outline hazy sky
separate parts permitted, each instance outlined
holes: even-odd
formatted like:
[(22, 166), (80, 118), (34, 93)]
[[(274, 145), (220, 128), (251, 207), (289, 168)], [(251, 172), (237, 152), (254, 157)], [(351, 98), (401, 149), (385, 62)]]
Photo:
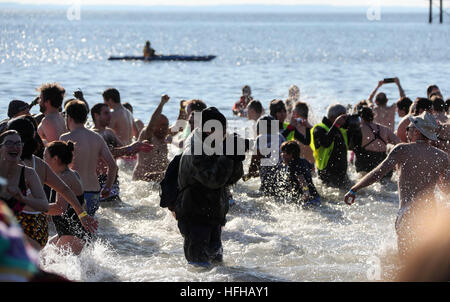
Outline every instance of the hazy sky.
[(180, 5), (184, 6), (189, 5), (225, 5), (248, 4), (256, 4), (289, 5), (321, 5), (344, 6), (372, 6), (376, 5), (381, 6), (405, 6), (424, 7), (428, 5), (426, 0), (0, 0), (0, 3), (5, 2), (11, 2), (29, 4), (50, 4), (71, 5), (75, 3), (83, 5)]

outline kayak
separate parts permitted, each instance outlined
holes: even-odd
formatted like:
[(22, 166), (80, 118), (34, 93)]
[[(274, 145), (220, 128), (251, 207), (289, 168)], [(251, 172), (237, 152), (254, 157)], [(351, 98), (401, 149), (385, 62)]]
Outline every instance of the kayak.
[(204, 56), (196, 56), (174, 55), (156, 55), (149, 58), (145, 58), (144, 56), (131, 56), (115, 57), (113, 56), (108, 58), (108, 60), (133, 60), (154, 61), (209, 61), (213, 60), (216, 56), (212, 55)]

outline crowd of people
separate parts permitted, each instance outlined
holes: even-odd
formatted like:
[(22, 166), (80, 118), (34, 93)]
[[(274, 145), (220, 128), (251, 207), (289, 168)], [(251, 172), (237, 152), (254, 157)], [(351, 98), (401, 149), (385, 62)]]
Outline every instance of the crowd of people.
[[(430, 84), (424, 97), (419, 97), (413, 102), (406, 96), (398, 78), (382, 80), (368, 98), (355, 104), (350, 113), (343, 104), (330, 104), (321, 122), (311, 125), (309, 104), (300, 99), (300, 89), (295, 85), (290, 86), (287, 100), (274, 99), (269, 102), (267, 115), (261, 102), (253, 98), (250, 86), (244, 85), (240, 99), (232, 106), (232, 113), (253, 122), (252, 135), (246, 138), (227, 131), (228, 122), (223, 113), (199, 99), (181, 100), (177, 121), (172, 126), (163, 111), (170, 97), (163, 94), (147, 125), (134, 117), (132, 105), (122, 102), (119, 91), (112, 87), (103, 92), (103, 103), (89, 105), (80, 90), (64, 102), (66, 90), (57, 83), (44, 84), (38, 90), (40, 95), (31, 104), (18, 100), (11, 101), (8, 110), (8, 118), (0, 123), (0, 225), (0, 239), (12, 241), (11, 249), (3, 252), (6, 260), (0, 260), (0, 265), (11, 269), (0, 271), (0, 280), (28, 280), (35, 271), (33, 251), (39, 251), (49, 243), (78, 254), (94, 239), (98, 224), (95, 216), (102, 202), (120, 201), (120, 184), (116, 159), (126, 162), (134, 181), (156, 182), (161, 184), (161, 206), (168, 208), (176, 219), (184, 241), (185, 258), (193, 265), (208, 266), (223, 259), (221, 236), (227, 213), (234, 202), (230, 188), (239, 181), (260, 178), (259, 194), (274, 197), (276, 201), (298, 203), (304, 208), (317, 207), (322, 203), (319, 186), (346, 189), (345, 202), (352, 205), (359, 190), (379, 180), (389, 182), (394, 172), (398, 174), (400, 207), (395, 226), (397, 232), (399, 251), (403, 255), (414, 249), (415, 238), (411, 233), (415, 211), (428, 209), (431, 216), (436, 211), (435, 190), (437, 186), (444, 194), (450, 194), (449, 155), (450, 147), (449, 98), (445, 101), (438, 87)], [(377, 91), (386, 83), (396, 83), (401, 98), (390, 106), (386, 94)], [(355, 185), (348, 176), (349, 165), (354, 165), (357, 172), (365, 174)], [(170, 143), (181, 150), (173, 159), (169, 159)], [(49, 220), (55, 225), (56, 235), (49, 239)], [(41, 114), (31, 115), (30, 108), (38, 103)], [(244, 161), (247, 155), (251, 157), (248, 172), (244, 173)], [(13, 231), (20, 227), (23, 233), (23, 239)], [(395, 129), (395, 114), (402, 120)], [(92, 119), (92, 128), (87, 126), (89, 112)]]

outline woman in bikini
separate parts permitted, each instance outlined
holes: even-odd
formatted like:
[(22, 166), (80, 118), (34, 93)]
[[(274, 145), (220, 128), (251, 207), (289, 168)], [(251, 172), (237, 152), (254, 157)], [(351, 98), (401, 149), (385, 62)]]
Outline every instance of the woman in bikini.
[(35, 210), (44, 213), (48, 211), (49, 205), (39, 178), (34, 170), (19, 164), (23, 147), (23, 143), (20, 136), (16, 130), (8, 130), (0, 135), (0, 176), (7, 179), (8, 187), (1, 197), (13, 211), (32, 246), (39, 250), (42, 245), (43, 240), (47, 241), (46, 234), (46, 218), (45, 216), (30, 220), (25, 217), (23, 211), (26, 207), (30, 207)]

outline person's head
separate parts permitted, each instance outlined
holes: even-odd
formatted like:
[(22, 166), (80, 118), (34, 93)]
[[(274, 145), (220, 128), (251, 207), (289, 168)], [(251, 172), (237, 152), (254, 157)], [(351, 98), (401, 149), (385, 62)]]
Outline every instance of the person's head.
[[(215, 107), (208, 107), (201, 112), (201, 124), (203, 136), (204, 137), (208, 136), (216, 131), (216, 129), (213, 124), (213, 126), (211, 130), (205, 129), (205, 125), (208, 126), (211, 122), (209, 121), (213, 121), (216, 123), (215, 125), (222, 127), (222, 131), (223, 137), (225, 137), (227, 124), (225, 116)], [(209, 122), (208, 124), (206, 123)]]
[[(272, 121), (276, 121), (276, 120), (273, 116), (269, 115), (266, 115), (258, 119), (257, 124), (257, 135), (270, 135), (276, 130), (272, 129)], [(265, 123), (265, 127), (264, 125)]]
[(109, 126), (111, 118), (111, 112), (108, 106), (104, 103), (98, 103), (91, 108), (91, 113), (92, 119), (95, 125), (95, 126), (103, 128)]
[(10, 118), (14, 118), (23, 115), (30, 115), (30, 105), (27, 103), (23, 101), (19, 100), (13, 100), (9, 103), (8, 110), (8, 117)]
[(283, 101), (278, 99), (275, 99), (271, 101), (269, 107), (270, 115), (274, 117), (276, 119), (281, 122), (284, 122), (287, 116), (287, 112), (286, 107)]
[(147, 40), (146, 42), (146, 46), (150, 46), (151, 45), (150, 41)]
[(245, 96), (251, 96), (251, 90), (250, 86), (246, 85), (242, 87), (242, 95)]
[(61, 170), (61, 168), (66, 168), (71, 163), (73, 158), (74, 144), (72, 141), (65, 142), (63, 141), (54, 141), (49, 143), (46, 148), (44, 152), (44, 159), (47, 164), (55, 171)]
[(18, 132), (14, 130), (8, 130), (0, 134), (0, 156), (1, 160), (5, 160), (5, 161), (18, 163), (20, 159), (22, 152), (23, 147), (23, 143)]
[(370, 123), (373, 121), (374, 117), (373, 111), (370, 107), (366, 106), (359, 107), (358, 114), (362, 120), (368, 123)]
[(288, 164), (290, 161), (301, 158), (300, 157), (300, 153), (301, 151), (300, 146), (297, 141), (293, 140), (294, 141), (289, 141), (283, 142), (280, 148), (281, 152), (281, 156), (284, 164)]
[(33, 123), (28, 119), (24, 115), (13, 119), (8, 122), (7, 129), (9, 130), (13, 130), (17, 131), (20, 136), (23, 143), (23, 147), (22, 152), (21, 159), (31, 159), (33, 154), (34, 154), (38, 147), (38, 143), (36, 140), (36, 129)]
[(388, 99), (385, 93), (381, 92), (376, 95), (375, 104), (382, 107), (386, 106)]
[(169, 121), (167, 117), (165, 115), (161, 114), (157, 120), (153, 129), (153, 136), (161, 140), (165, 139), (169, 132)]
[(206, 104), (201, 100), (197, 99), (192, 99), (187, 101), (186, 102), (186, 113), (188, 117), (190, 116), (192, 112), (200, 112), (207, 108)]
[(119, 104), (121, 103), (120, 94), (118, 90), (114, 88), (109, 88), (104, 91), (102, 95), (103, 97), (104, 103), (108, 105), (111, 109), (115, 104)]
[(40, 93), (40, 99), (39, 101), (40, 111), (45, 114), (49, 110), (53, 109), (60, 110), (64, 97), (65, 93), (65, 89), (57, 83), (47, 83), (38, 88), (38, 92)]
[(409, 141), (414, 142), (418, 140), (430, 140), (437, 141), (437, 131), (439, 126), (434, 117), (428, 112), (424, 112), (417, 116), (409, 116), (410, 123), (406, 129)]
[(73, 100), (67, 104), (65, 108), (66, 116), (66, 125), (70, 132), (71, 131), (73, 126), (79, 124), (83, 124), (83, 126), (87, 119), (88, 112), (87, 108), (83, 102), (78, 100)]
[(296, 101), (300, 98), (300, 89), (295, 85), (291, 85), (288, 92), (288, 99), (290, 99)]
[(252, 100), (247, 106), (247, 114), (248, 120), (252, 120), (257, 121), (262, 114), (263, 112), (263, 108), (261, 102), (257, 100)]
[(340, 116), (347, 113), (346, 108), (342, 105), (337, 103), (335, 104), (329, 105), (327, 109), (327, 119), (332, 123)]
[(413, 102), (407, 97), (403, 97), (397, 102), (397, 106), (398, 112), (399, 117), (403, 117), (407, 115), (409, 113), (410, 109), (411, 106)]
[(411, 109), (413, 110), (412, 114), (415, 116), (417, 116), (421, 114), (425, 111), (432, 113), (432, 101), (427, 98), (423, 98), (417, 97)]
[(131, 104), (127, 102), (123, 104), (123, 108), (124, 107), (132, 113), (133, 113), (133, 108)]
[(445, 110), (445, 103), (443, 99), (437, 96), (433, 97), (432, 96), (431, 102), (432, 100), (432, 106), (433, 114), (443, 113), (447, 112)]
[(427, 98), (432, 98), (430, 97), (434, 94), (436, 94), (442, 98), (442, 95), (438, 86), (434, 84), (427, 86)]
[(450, 98), (448, 98), (445, 102), (445, 110), (447, 114), (449, 113), (450, 105)]
[(294, 118), (298, 118), (300, 117), (306, 120), (308, 119), (309, 109), (307, 103), (299, 101), (297, 101), (294, 105), (293, 112), (293, 116)]

